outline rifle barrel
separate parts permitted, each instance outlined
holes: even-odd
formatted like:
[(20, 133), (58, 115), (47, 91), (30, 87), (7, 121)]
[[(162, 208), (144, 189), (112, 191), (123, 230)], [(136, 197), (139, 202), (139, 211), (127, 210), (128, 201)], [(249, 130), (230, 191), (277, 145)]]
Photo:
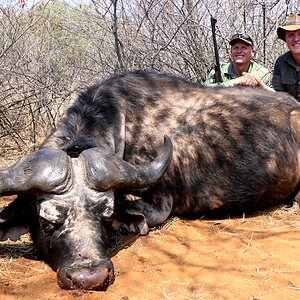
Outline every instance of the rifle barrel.
[(215, 82), (223, 82), (221, 74), (221, 70), (219, 56), (217, 44), (216, 35), (216, 24), (217, 20), (215, 18), (211, 17), (211, 21), (212, 33), (214, 49), (215, 59), (216, 63), (215, 68)]

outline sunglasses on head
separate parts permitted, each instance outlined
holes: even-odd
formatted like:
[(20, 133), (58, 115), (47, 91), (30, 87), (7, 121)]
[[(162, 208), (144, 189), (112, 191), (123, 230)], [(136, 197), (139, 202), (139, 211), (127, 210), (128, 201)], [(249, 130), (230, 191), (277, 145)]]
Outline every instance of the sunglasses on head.
[(235, 39), (243, 39), (252, 41), (251, 37), (247, 34), (243, 33), (237, 33), (239, 34), (235, 34), (232, 36), (232, 40)]

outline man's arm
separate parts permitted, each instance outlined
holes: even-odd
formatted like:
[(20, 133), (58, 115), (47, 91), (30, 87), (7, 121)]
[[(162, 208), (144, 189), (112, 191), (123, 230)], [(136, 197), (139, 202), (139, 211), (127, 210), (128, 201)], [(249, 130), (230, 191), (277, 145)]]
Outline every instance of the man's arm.
[(233, 79), (220, 83), (214, 83), (214, 70), (212, 70), (209, 75), (207, 79), (204, 83), (205, 87), (206, 86), (214, 87), (221, 86), (225, 87), (240, 86), (261, 87), (267, 90), (274, 91), (271, 87), (270, 87), (261, 79), (257, 76), (256, 75), (245, 72), (244, 71), (243, 75)]
[(252, 74), (246, 73), (243, 74), (243, 75), (233, 79), (223, 81), (222, 83), (215, 83), (214, 80), (214, 70), (212, 70), (209, 74), (205, 82), (204, 83), (205, 86), (216, 87), (220, 86), (224, 87), (243, 86), (250, 86), (255, 87), (253, 86), (257, 86), (260, 84), (257, 82), (257, 78), (253, 77)]
[(252, 87), (253, 86), (260, 87), (270, 91), (276, 92), (275, 91), (273, 88), (266, 84), (266, 82), (261, 78), (255, 74), (247, 73), (243, 73), (243, 76), (248, 76), (253, 83)]

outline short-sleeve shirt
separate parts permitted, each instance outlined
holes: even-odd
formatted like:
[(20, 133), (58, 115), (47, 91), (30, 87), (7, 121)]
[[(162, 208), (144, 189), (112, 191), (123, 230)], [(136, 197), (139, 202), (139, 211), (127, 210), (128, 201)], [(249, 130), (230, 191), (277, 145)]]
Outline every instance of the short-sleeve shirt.
[[(221, 83), (215, 83), (215, 70), (212, 70), (209, 74), (205, 82), (204, 81), (204, 85), (215, 86), (231, 86), (233, 85), (231, 81), (231, 80), (236, 78), (239, 77), (236, 73), (234, 69), (233, 65), (230, 61), (229, 63), (223, 64), (221, 66), (221, 73), (223, 82)], [(269, 86), (271, 86), (271, 81), (272, 75), (271, 71), (267, 68), (255, 62), (251, 61), (249, 66), (248, 73), (253, 74), (259, 77), (263, 82)]]
[(300, 101), (300, 70), (297, 66), (297, 64), (294, 59), (291, 52), (289, 51), (278, 57), (275, 63), (272, 81), (272, 85), (275, 91), (282, 92), (286, 92), (293, 96), (296, 100)]

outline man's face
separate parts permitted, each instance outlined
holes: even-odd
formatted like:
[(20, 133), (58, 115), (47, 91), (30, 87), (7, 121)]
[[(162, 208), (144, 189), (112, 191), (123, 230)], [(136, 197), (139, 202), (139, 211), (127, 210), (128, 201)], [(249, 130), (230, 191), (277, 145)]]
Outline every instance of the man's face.
[(291, 31), (286, 31), (285, 36), (285, 40), (287, 44), (288, 49), (294, 54), (300, 54), (300, 28), (299, 30)]
[(255, 53), (254, 49), (248, 44), (242, 41), (238, 40), (231, 46), (231, 58), (234, 63), (238, 64), (242, 64), (249, 63)]

